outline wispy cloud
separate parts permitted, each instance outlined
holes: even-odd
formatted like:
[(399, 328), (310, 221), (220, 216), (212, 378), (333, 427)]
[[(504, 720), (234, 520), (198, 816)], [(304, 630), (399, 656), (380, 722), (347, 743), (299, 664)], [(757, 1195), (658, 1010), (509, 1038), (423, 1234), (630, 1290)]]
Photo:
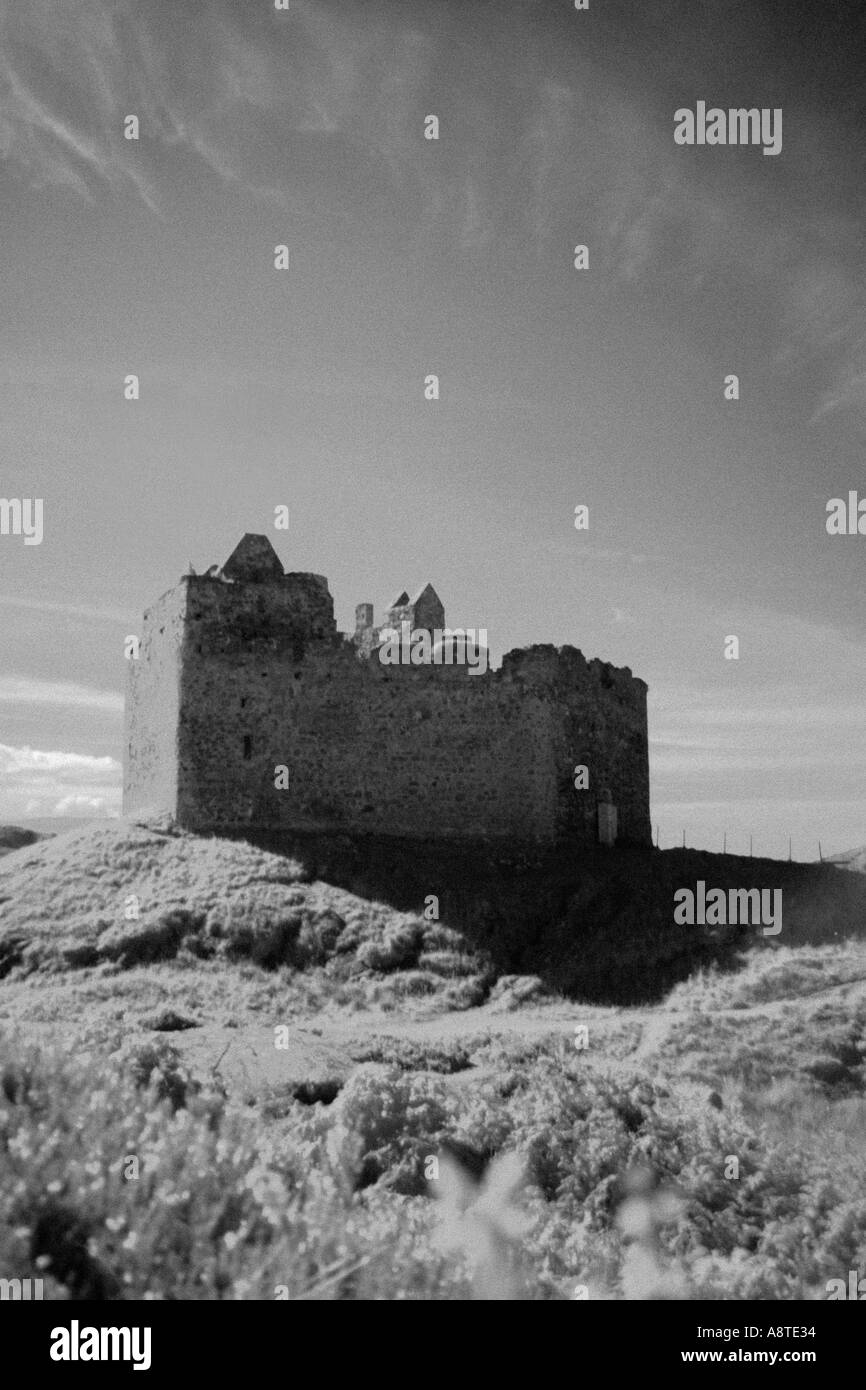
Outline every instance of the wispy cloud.
[(862, 745), (852, 752), (840, 747), (833, 750), (818, 748), (811, 751), (794, 751), (788, 741), (774, 752), (768, 752), (765, 747), (754, 747), (745, 752), (736, 747), (726, 750), (701, 748), (671, 749), (663, 745), (650, 747), (651, 772), (657, 776), (708, 779), (722, 775), (758, 774), (773, 772), (780, 774), (810, 771), (820, 773), (843, 772), (853, 767), (866, 768), (866, 748)]
[(0, 18), (0, 151), (27, 173), (35, 184), (64, 183), (91, 200), (90, 178), (114, 186), (127, 181), (153, 213), (158, 210), (154, 193), (134, 155), (136, 146), (122, 138), (122, 119), (129, 109), (113, 108), (112, 76), (117, 77), (123, 56), (118, 31), (120, 15), (113, 16), (106, 6), (94, 0), (76, 8), (75, 15), (50, 0), (36, 9), (4, 3)]
[[(277, 99), (278, 62), (263, 43), (257, 51), (231, 23), (231, 10), (220, 0), (197, 15), (193, 40), (188, 15), (164, 0), (145, 0), (133, 6), (100, 0), (80, 0), (73, 8), (61, 0), (44, 0), (37, 6), (0, 0), (0, 153), (34, 185), (59, 184), (94, 202), (100, 184), (119, 192), (126, 185), (154, 214), (161, 214), (159, 153), (173, 147), (193, 152), (221, 178), (253, 182), (244, 176), (244, 150), (232, 149), (231, 128), (248, 125), (243, 116), (256, 99), (266, 108)], [(139, 141), (124, 139), (124, 118), (136, 114), (141, 126)]]
[[(386, 210), (390, 226), (398, 193), (400, 225), (412, 238), (479, 256), (502, 247), (565, 261), (569, 244), (588, 242), (594, 274), (601, 271), (612, 291), (662, 281), (671, 299), (734, 281), (768, 307), (771, 364), (780, 374), (810, 382), (816, 426), (844, 411), (866, 409), (866, 300), (863, 293), (862, 194), (847, 206), (836, 187), (856, 187), (857, 138), (826, 111), (785, 108), (787, 139), (780, 174), (771, 179), (761, 158), (689, 159), (672, 143), (674, 92), (711, 80), (715, 48), (707, 49), (706, 16), (679, 5), (677, 60), (672, 66), (669, 32), (644, 19), (635, 38), (614, 28), (611, 36), (633, 63), (618, 70), (594, 41), (514, 5), (477, 32), (470, 65), (455, 60), (453, 37), (464, 22), (462, 6), (442, 6), (441, 24), (431, 24), (422, 7), (353, 6), (294, 0), (289, 12), (216, 0), (198, 8), (194, 29), (178, 0), (76, 0), (0, 0), (0, 155), (31, 183), (62, 185), (93, 201), (101, 189), (129, 190), (153, 212), (167, 204), (173, 169), (184, 155), (197, 159), (219, 179), (281, 204), (294, 216), (344, 225), (373, 209)], [(422, 140), (422, 121), (431, 108), (443, 121), (439, 144)], [(122, 118), (132, 112), (142, 121), (140, 142), (123, 139)], [(747, 60), (735, 53), (730, 81), (749, 72)], [(633, 61), (636, 43), (648, 46), (641, 70)], [(737, 14), (746, 34), (760, 22)], [(803, 187), (825, 191), (809, 205)]]
[(44, 613), (54, 613), (66, 616), (77, 617), (104, 622), (129, 624), (138, 621), (138, 617), (133, 610), (116, 607), (79, 604), (72, 604), (54, 600), (35, 599), (18, 596), (0, 594), (0, 606), (20, 610)]
[(107, 713), (118, 714), (123, 711), (123, 696), (119, 692), (99, 690), (69, 682), (47, 680), (28, 676), (2, 676), (0, 680), (0, 704), (65, 706), (86, 709), (100, 710)]
[[(767, 692), (766, 703), (752, 702), (733, 696), (728, 704), (721, 703), (717, 690), (698, 706), (690, 705), (687, 700), (673, 701), (666, 706), (659, 701), (658, 713), (663, 715), (667, 724), (677, 728), (694, 727), (705, 729), (736, 729), (740, 731), (762, 731), (772, 727), (784, 731), (795, 729), (823, 730), (845, 728), (866, 730), (866, 705), (796, 704), (775, 700), (772, 690)], [(667, 734), (663, 737), (669, 744), (671, 735)], [(684, 742), (687, 746), (690, 741), (687, 735)], [(789, 701), (791, 691), (786, 692)]]

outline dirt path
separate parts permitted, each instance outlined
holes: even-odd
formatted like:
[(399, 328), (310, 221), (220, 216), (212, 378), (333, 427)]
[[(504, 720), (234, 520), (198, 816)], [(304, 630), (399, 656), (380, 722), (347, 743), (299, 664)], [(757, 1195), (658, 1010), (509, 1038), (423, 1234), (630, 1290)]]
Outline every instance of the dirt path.
[[(530, 1006), (509, 1012), (489, 1007), (426, 1018), (383, 1013), (324, 1016), (290, 1027), (287, 1047), (275, 1050), (272, 1026), (247, 1026), (230, 1030), (205, 1027), (172, 1038), (189, 1062), (204, 1070), (227, 1048), (219, 1070), (225, 1077), (233, 1076), (251, 1090), (267, 1084), (286, 1084), (293, 1080), (345, 1079), (359, 1064), (358, 1057), (368, 1046), (376, 1051), (389, 1041), (434, 1047), (461, 1044), (470, 1055), (490, 1042), (523, 1044), (544, 1039), (558, 1039), (566, 1051), (575, 1047), (575, 1027), (585, 1024), (589, 1035), (586, 1050), (575, 1050), (593, 1069), (613, 1074), (642, 1069), (653, 1072), (677, 1023), (695, 1018), (693, 1011), (659, 1005), (630, 1008), (558, 1004)], [(860, 976), (808, 992), (743, 1008), (707, 1009), (698, 1016), (709, 1024), (713, 1019), (770, 1020), (803, 999), (815, 1001), (864, 986), (866, 977)], [(479, 1083), (498, 1069), (482, 1060), (448, 1077), (453, 1084), (462, 1087)], [(637, 1042), (629, 1048), (628, 1027), (638, 1030)]]
[[(388, 1043), (417, 1045), (419, 1049), (462, 1049), (470, 1055), (482, 1053), (460, 1072), (443, 1073), (455, 1087), (473, 1086), (502, 1070), (502, 1059), (485, 1059), (482, 1049), (493, 1042), (518, 1047), (545, 1039), (558, 1040), (565, 1054), (584, 1057), (589, 1068), (612, 1076), (637, 1070), (656, 1073), (676, 1023), (703, 1019), (709, 1027), (713, 1019), (770, 1020), (802, 1001), (815, 1002), (866, 986), (866, 974), (746, 1008), (707, 1008), (696, 1015), (693, 1009), (666, 1006), (608, 1007), (561, 1002), (510, 1009), (491, 1003), (472, 1010), (429, 1016), (393, 1011), (326, 1012), (294, 1022), (288, 1018), (284, 1046), (275, 1046), (275, 1018), (249, 1017), (234, 1027), (207, 1022), (186, 1031), (163, 1035), (197, 1074), (216, 1073), (251, 1099), (274, 1086), (280, 1089), (307, 1082), (344, 1081), (358, 1068), (365, 1052), (387, 1057)], [(39, 1022), (26, 1010), (28, 1035), (55, 1040), (58, 1021)], [(127, 1013), (126, 1039), (154, 1039), (157, 1035)], [(576, 1029), (583, 1024), (589, 1033), (586, 1048), (577, 1047)]]

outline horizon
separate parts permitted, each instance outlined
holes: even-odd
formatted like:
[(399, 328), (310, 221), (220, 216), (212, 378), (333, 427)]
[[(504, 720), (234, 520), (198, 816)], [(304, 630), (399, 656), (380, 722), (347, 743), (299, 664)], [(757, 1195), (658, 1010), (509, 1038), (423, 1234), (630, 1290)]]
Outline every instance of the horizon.
[[(48, 837), (90, 824), (97, 825), (123, 821), (139, 823), (135, 814), (117, 811), (98, 815), (82, 815), (40, 816), (22, 818), (14, 822), (0, 823), (0, 830), (15, 828), (34, 831)], [(862, 853), (866, 846), (849, 847), (845, 850), (828, 853), (824, 852), (822, 858), (811, 858), (805, 853), (801, 858), (794, 855), (790, 861), (785, 857), (729, 848), (725, 851), (707, 846), (692, 845), (687, 842), (684, 846), (680, 841), (654, 846), (662, 851), (682, 851), (713, 855), (726, 858), (749, 859), (766, 862), (791, 862), (805, 864), (816, 864), (848, 859)]]

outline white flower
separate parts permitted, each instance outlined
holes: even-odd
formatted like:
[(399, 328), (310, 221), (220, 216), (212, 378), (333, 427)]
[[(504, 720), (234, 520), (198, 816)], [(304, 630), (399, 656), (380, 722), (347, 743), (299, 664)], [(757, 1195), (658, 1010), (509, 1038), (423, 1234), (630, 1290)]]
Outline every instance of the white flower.
[(517, 1153), (502, 1154), (490, 1164), (479, 1184), (467, 1170), (446, 1152), (439, 1157), (439, 1177), (434, 1191), (442, 1203), (442, 1224), (436, 1241), (443, 1250), (462, 1250), (473, 1270), (475, 1297), (488, 1298), (517, 1297), (511, 1270), (521, 1242), (531, 1223), (530, 1218), (514, 1202), (524, 1183), (524, 1163)]

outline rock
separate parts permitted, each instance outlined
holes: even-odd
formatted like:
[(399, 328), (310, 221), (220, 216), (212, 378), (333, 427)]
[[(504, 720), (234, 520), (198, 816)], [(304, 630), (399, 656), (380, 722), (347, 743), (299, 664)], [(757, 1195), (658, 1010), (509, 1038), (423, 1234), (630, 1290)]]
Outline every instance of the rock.
[(180, 1031), (201, 1026), (199, 1022), (179, 1014), (170, 1008), (166, 1008), (142, 1020), (143, 1026), (153, 1031), (165, 1032)]
[(36, 831), (13, 825), (2, 825), (0, 829), (0, 849), (13, 850), (36, 843), (41, 837)]

